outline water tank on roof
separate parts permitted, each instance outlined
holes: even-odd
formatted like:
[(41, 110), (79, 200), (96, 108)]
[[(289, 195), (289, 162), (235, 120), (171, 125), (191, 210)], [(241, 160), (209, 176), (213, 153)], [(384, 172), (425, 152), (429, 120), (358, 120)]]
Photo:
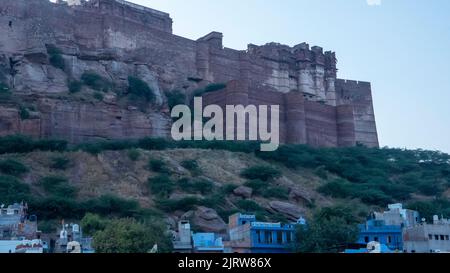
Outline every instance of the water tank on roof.
[(78, 224), (74, 224), (72, 227), (72, 232), (75, 233), (79, 233), (80, 231), (80, 226)]

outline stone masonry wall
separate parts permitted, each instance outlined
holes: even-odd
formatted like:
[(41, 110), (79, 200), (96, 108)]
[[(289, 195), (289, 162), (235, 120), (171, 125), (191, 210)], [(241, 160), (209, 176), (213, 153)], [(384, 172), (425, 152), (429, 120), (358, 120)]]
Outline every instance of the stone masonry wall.
[[(179, 89), (189, 96), (197, 89), (212, 83), (229, 83), (227, 90), (206, 95), (207, 102), (221, 105), (242, 103), (280, 105), (281, 113), (281, 138), (283, 142), (309, 144), (317, 146), (349, 146), (361, 143), (370, 146), (378, 146), (378, 141), (370, 87), (370, 83), (340, 80), (336, 78), (336, 57), (334, 52), (323, 52), (322, 48), (304, 43), (291, 47), (275, 43), (271, 43), (261, 46), (251, 45), (245, 50), (236, 50), (223, 47), (223, 34), (213, 32), (195, 41), (172, 34), (172, 20), (168, 14), (120, 0), (101, 0), (81, 1), (72, 6), (63, 3), (55, 4), (45, 0), (0, 0), (0, 80), (8, 85), (14, 94), (34, 103), (36, 107), (31, 120), (21, 120), (17, 118), (18, 104), (0, 104), (0, 135), (15, 133), (24, 133), (40, 137), (60, 137), (75, 142), (98, 139), (152, 136), (169, 137), (171, 120), (168, 112), (164, 93)], [(85, 71), (93, 71), (111, 81), (117, 90), (126, 90), (128, 76), (139, 77), (149, 84), (155, 92), (157, 100), (143, 112), (131, 107), (124, 107), (114, 93), (105, 94), (105, 99), (100, 102), (75, 99), (68, 94), (67, 81), (78, 80)], [(54, 45), (61, 49), (66, 67), (62, 70), (49, 65), (47, 50), (47, 45)]]

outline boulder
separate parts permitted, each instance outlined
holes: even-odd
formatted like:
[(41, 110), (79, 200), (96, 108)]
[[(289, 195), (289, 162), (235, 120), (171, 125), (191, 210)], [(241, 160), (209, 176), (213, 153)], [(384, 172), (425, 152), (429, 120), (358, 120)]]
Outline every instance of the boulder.
[(198, 207), (196, 211), (192, 214), (191, 223), (201, 231), (206, 232), (210, 232), (222, 234), (226, 233), (227, 227), (226, 223), (222, 219), (217, 213), (214, 209), (203, 207)]
[(234, 195), (245, 198), (251, 198), (253, 191), (253, 189), (245, 186), (240, 186), (233, 191)]
[(302, 203), (303, 205), (307, 205), (312, 203), (312, 199), (309, 193), (299, 188), (292, 188), (289, 195), (289, 199), (298, 203)]
[(270, 208), (276, 212), (280, 213), (288, 217), (288, 218), (293, 220), (297, 220), (304, 214), (304, 210), (298, 206), (294, 204), (285, 202), (277, 201), (273, 201), (269, 203)]

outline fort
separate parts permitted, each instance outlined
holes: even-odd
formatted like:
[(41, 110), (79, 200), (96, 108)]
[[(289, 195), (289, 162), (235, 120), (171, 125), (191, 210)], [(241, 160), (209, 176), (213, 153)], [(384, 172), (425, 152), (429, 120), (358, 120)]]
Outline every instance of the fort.
[[(137, 138), (146, 136), (169, 137), (171, 121), (168, 111), (166, 93), (179, 89), (191, 98), (195, 91), (212, 83), (225, 83), (227, 88), (202, 95), (205, 103), (224, 106), (228, 104), (280, 105), (280, 142), (330, 147), (364, 145), (371, 147), (379, 147), (370, 83), (366, 82), (337, 79), (336, 53), (303, 43), (292, 47), (276, 43), (270, 43), (261, 46), (250, 44), (246, 50), (235, 50), (223, 46), (223, 34), (212, 32), (196, 40), (187, 39), (173, 34), (172, 21), (169, 14), (120, 0), (74, 0), (51, 2), (47, 0), (3, 0), (0, 9), (0, 81), (4, 83), (25, 102), (31, 102), (35, 105), (30, 118), (20, 119), (20, 110), (15, 103), (0, 103), (0, 135), (20, 133), (38, 137), (65, 138), (72, 142), (103, 139)], [(131, 106), (123, 107), (115, 93), (108, 93), (102, 102), (76, 100), (68, 96), (68, 81), (80, 78), (85, 71), (93, 71), (112, 82), (116, 90), (126, 89), (128, 75), (136, 76), (147, 82), (158, 99), (144, 112)], [(48, 45), (53, 45), (60, 49), (64, 64), (64, 69), (55, 68), (48, 62)]]

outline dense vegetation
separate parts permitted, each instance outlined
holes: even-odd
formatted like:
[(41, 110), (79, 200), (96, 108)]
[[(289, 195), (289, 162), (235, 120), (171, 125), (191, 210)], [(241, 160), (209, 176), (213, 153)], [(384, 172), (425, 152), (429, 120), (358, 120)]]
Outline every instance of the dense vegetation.
[[(78, 150), (96, 154), (106, 150), (126, 150), (130, 160), (135, 161), (141, 156), (139, 149), (148, 150), (185, 149), (189, 148), (226, 150), (234, 152), (251, 153), (266, 161), (266, 164), (251, 166), (241, 172), (241, 176), (247, 180), (243, 185), (252, 188), (254, 197), (286, 199), (289, 193), (288, 189), (276, 184), (276, 180), (280, 175), (281, 168), (304, 169), (317, 175), (321, 180), (318, 191), (325, 195), (351, 202), (362, 202), (369, 206), (383, 207), (390, 202), (404, 202), (409, 208), (418, 210), (424, 217), (430, 220), (434, 214), (450, 217), (450, 202), (446, 194), (450, 186), (450, 155), (433, 151), (390, 149), (386, 148), (378, 149), (367, 148), (362, 146), (349, 148), (315, 148), (299, 145), (286, 145), (271, 153), (259, 153), (259, 142), (175, 142), (162, 139), (147, 138), (138, 140), (106, 141), (69, 146), (66, 142), (54, 140), (35, 140), (22, 136), (0, 137), (0, 154), (26, 153), (37, 150), (65, 152)], [(112, 196), (104, 196), (92, 199), (80, 199), (75, 188), (63, 177), (52, 176), (42, 178), (36, 186), (40, 188), (43, 195), (32, 194), (30, 186), (21, 181), (21, 177), (28, 172), (28, 167), (12, 155), (0, 160), (0, 198), (4, 203), (29, 200), (32, 213), (38, 214), (41, 220), (51, 220), (55, 218), (81, 218), (88, 212), (97, 214), (101, 217), (132, 217), (143, 220), (160, 215), (159, 212), (141, 208), (137, 202)], [(236, 211), (255, 213), (260, 220), (283, 221), (283, 217), (269, 212), (252, 200), (233, 200), (234, 207), (230, 207), (227, 199), (236, 187), (234, 184), (219, 184), (201, 177), (202, 168), (197, 160), (184, 161), (180, 164), (191, 174), (184, 177), (172, 176), (172, 171), (164, 160), (157, 158), (149, 158), (148, 169), (157, 174), (148, 180), (148, 188), (159, 210), (171, 213), (179, 210), (186, 211), (201, 205), (215, 209), (225, 219)], [(343, 226), (341, 231), (354, 224), (337, 218), (326, 218), (315, 216), (311, 221), (311, 228), (298, 235), (314, 238), (329, 231), (332, 226)], [(71, 162), (61, 154), (51, 159), (49, 167), (56, 170), (65, 170)], [(191, 195), (180, 199), (170, 199), (171, 194), (176, 191)], [(350, 238), (352, 234), (336, 233), (336, 238)], [(353, 212), (353, 219), (363, 220), (357, 212)], [(321, 246), (305, 246), (300, 251)], [(329, 247), (330, 243), (322, 242)]]
[(87, 215), (82, 222), (82, 226), (87, 227), (90, 232), (93, 233), (93, 246), (96, 250), (97, 253), (147, 253), (151, 251), (153, 246), (157, 244), (158, 252), (163, 253), (170, 252), (172, 249), (172, 244), (171, 237), (169, 236), (165, 226), (158, 221), (151, 221), (139, 222), (134, 219), (128, 218), (108, 220), (101, 219), (91, 215)]

